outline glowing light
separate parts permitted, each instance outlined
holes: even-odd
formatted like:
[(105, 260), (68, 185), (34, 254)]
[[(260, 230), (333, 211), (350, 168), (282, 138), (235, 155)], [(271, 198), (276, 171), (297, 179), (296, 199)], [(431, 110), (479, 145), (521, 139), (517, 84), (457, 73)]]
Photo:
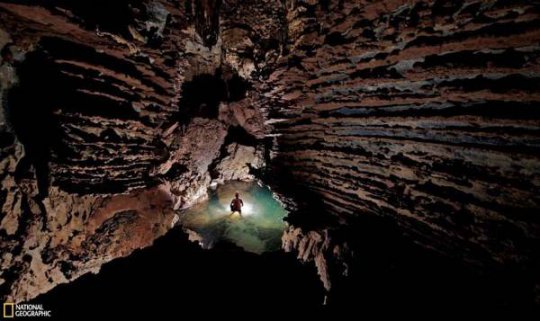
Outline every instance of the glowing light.
[[(194, 240), (202, 243), (204, 248), (210, 248), (222, 240), (232, 242), (247, 251), (260, 254), (266, 251), (272, 251), (281, 249), (281, 238), (285, 225), (282, 219), (287, 213), (283, 207), (276, 201), (268, 187), (258, 185), (254, 182), (241, 182), (231, 181), (223, 185), (219, 185), (213, 190), (209, 190), (209, 199), (185, 211), (180, 217), (183, 228), (191, 230), (197, 234)], [(241, 217), (237, 211), (231, 215), (231, 204), (235, 197), (237, 191), (244, 204)]]
[(242, 215), (252, 215), (254, 214), (253, 207), (251, 204), (244, 202), (244, 206), (242, 208)]
[[(244, 202), (244, 204), (242, 207), (242, 216), (250, 216), (255, 214), (254, 208), (252, 204)], [(238, 212), (233, 213), (236, 215), (237, 213)], [(226, 208), (225, 204), (223, 207)]]

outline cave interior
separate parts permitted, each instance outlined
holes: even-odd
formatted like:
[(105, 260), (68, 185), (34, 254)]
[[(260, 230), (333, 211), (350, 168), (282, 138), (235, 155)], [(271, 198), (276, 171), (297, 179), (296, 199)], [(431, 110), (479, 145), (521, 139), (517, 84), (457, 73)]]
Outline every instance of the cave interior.
[[(88, 0), (0, 0), (0, 104), (0, 301), (43, 304), (59, 318), (70, 318), (83, 310), (97, 319), (104, 316), (91, 308), (98, 305), (118, 317), (148, 315), (167, 317), (197, 307), (220, 306), (231, 315), (242, 306), (270, 311), (296, 311), (305, 315), (322, 311), (391, 314), (467, 313), (530, 315), (540, 312), (540, 5), (534, 1), (477, 0)], [(245, 199), (244, 215), (229, 215), (229, 201), (237, 191)]]

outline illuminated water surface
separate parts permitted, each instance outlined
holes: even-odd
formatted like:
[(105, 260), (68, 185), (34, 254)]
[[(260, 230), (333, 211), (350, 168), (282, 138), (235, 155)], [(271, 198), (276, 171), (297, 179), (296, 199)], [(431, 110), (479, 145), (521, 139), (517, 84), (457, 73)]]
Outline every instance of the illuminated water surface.
[[(261, 186), (255, 182), (245, 182), (233, 181), (209, 191), (209, 200), (184, 211), (181, 215), (180, 223), (189, 234), (191, 240), (196, 241), (204, 248), (211, 248), (220, 241), (225, 240), (233, 243), (247, 251), (259, 254), (264, 252), (278, 250), (281, 245), (281, 236), (285, 226), (283, 219), (288, 213), (273, 196), (272, 192), (267, 187)], [(230, 204), (235, 192), (239, 192), (244, 204), (241, 217), (237, 212), (231, 215)]]

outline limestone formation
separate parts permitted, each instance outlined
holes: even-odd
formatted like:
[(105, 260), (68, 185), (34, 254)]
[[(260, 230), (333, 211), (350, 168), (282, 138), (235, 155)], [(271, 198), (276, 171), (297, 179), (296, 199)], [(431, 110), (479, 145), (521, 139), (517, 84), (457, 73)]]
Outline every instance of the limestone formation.
[(295, 252), (299, 260), (303, 262), (309, 262), (313, 261), (323, 284), (326, 290), (330, 291), (332, 287), (332, 278), (346, 277), (349, 273), (348, 266), (353, 254), (350, 250), (347, 242), (337, 242), (329, 235), (333, 232), (327, 229), (320, 231), (304, 231), (300, 228), (288, 227), (290, 228), (283, 233), (282, 242), (283, 249), (287, 252)]

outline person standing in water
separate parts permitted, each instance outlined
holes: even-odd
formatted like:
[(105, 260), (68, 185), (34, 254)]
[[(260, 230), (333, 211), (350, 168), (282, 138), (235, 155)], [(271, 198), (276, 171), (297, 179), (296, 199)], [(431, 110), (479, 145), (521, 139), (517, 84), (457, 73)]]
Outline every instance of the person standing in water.
[(241, 198), (240, 200), (239, 194), (237, 191), (235, 194), (235, 198), (232, 200), (230, 205), (231, 209), (231, 215), (235, 213), (233, 212), (238, 212), (241, 217), (242, 215), (242, 214), (241, 210), (244, 204), (242, 200)]

